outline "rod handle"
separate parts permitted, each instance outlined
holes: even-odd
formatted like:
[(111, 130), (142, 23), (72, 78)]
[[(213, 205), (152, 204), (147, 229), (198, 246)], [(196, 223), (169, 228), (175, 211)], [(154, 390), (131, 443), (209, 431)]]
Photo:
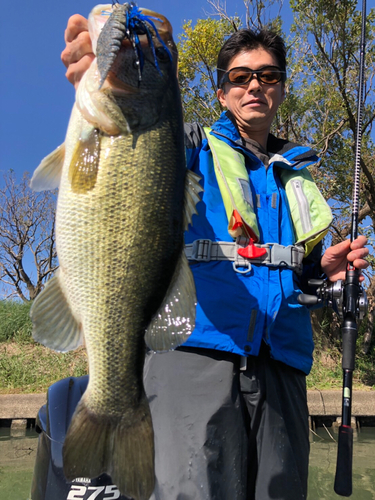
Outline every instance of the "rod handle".
[(337, 463), (334, 490), (336, 494), (346, 497), (352, 496), (352, 471), (353, 449), (353, 429), (347, 425), (343, 425), (339, 427), (339, 435), (338, 446)]

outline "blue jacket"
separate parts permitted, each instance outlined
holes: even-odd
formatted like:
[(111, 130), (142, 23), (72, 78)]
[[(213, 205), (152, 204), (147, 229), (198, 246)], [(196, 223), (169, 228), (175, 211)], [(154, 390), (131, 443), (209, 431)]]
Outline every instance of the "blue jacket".
[[(306, 288), (307, 278), (320, 276), (320, 262), (321, 245), (317, 245), (318, 252), (314, 251), (305, 263), (302, 278), (290, 269), (271, 268), (253, 264), (250, 273), (242, 274), (234, 272), (231, 261), (190, 262), (195, 281), (198, 301), (195, 330), (184, 345), (221, 350), (239, 354), (243, 356), (258, 355), (262, 339), (269, 345), (272, 357), (308, 374), (312, 364), (313, 341), (309, 310), (297, 303), (297, 296)], [(280, 165), (271, 163), (267, 169), (259, 159), (243, 146), (242, 140), (229, 112), (224, 112), (211, 130), (221, 139), (245, 155), (252, 193), (260, 232), (260, 243), (278, 243), (286, 246), (296, 243), (285, 191), (279, 179), (277, 171)], [(185, 125), (185, 135), (187, 155), (187, 166), (200, 176), (204, 191), (201, 195), (202, 200), (197, 206), (198, 216), (193, 216), (193, 224), (185, 234), (186, 244), (205, 238), (214, 241), (233, 241), (227, 230), (228, 223), (224, 206), (216, 179), (211, 153), (202, 128), (196, 124)], [(285, 164), (282, 168), (303, 168), (317, 161), (315, 153), (310, 149), (270, 136), (267, 147), (268, 151), (280, 154), (291, 163), (289, 167)]]

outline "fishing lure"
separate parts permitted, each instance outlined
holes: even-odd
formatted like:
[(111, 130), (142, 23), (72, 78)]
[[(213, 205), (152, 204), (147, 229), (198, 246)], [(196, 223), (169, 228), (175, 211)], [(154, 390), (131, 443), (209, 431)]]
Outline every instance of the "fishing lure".
[(135, 62), (138, 68), (138, 84), (142, 79), (142, 72), (144, 65), (144, 57), (139, 36), (146, 35), (148, 42), (153, 54), (155, 66), (160, 72), (157, 57), (153, 40), (154, 33), (166, 51), (171, 61), (172, 56), (168, 48), (160, 36), (153, 20), (162, 21), (154, 17), (144, 15), (135, 3), (126, 3), (122, 5), (117, 1), (112, 0), (113, 10), (108, 20), (105, 24), (100, 34), (98, 41), (98, 47), (105, 47), (105, 51), (100, 52), (98, 48), (97, 59), (98, 69), (101, 77), (99, 88), (102, 86), (116, 58), (121, 46), (123, 40), (126, 38), (132, 43), (136, 58)]

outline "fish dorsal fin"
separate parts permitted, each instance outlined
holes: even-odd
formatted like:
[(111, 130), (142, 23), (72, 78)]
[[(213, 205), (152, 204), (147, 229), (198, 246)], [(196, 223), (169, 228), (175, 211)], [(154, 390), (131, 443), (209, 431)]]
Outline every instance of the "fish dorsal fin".
[(73, 350), (83, 344), (83, 335), (80, 323), (76, 319), (72, 313), (61, 285), (59, 277), (59, 270), (56, 275), (48, 281), (44, 289), (35, 299), (30, 312), (30, 316), (33, 324), (33, 331), (32, 335), (35, 341), (59, 352), (65, 352)]
[(59, 187), (61, 176), (65, 155), (65, 145), (64, 143), (59, 146), (51, 153), (43, 159), (34, 172), (29, 186), (35, 191), (52, 190)]
[(185, 254), (182, 252), (175, 271), (174, 275), (163, 303), (155, 315), (148, 328), (145, 335), (145, 342), (151, 350), (160, 352), (171, 350), (182, 344), (187, 340), (194, 328), (195, 324), (196, 294), (194, 280)]
[(188, 229), (189, 224), (192, 224), (192, 215), (197, 214), (196, 205), (201, 199), (199, 193), (203, 191), (202, 187), (199, 183), (199, 181), (202, 178), (190, 170), (187, 170), (186, 178), (185, 183), (185, 194), (184, 215), (184, 219), (183, 223), (184, 227), (184, 231)]

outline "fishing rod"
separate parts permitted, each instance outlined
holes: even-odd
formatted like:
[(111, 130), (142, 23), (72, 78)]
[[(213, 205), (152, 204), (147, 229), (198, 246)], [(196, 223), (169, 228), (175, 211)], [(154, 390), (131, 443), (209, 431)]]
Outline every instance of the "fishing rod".
[[(308, 285), (316, 287), (316, 296), (301, 294), (298, 299), (301, 304), (310, 305), (322, 302), (335, 309), (342, 323), (341, 329), (342, 335), (342, 358), (343, 380), (342, 407), (342, 418), (339, 433), (336, 472), (334, 486), (334, 491), (339, 495), (349, 497), (352, 493), (353, 430), (351, 426), (352, 388), (352, 381), (355, 364), (355, 350), (358, 331), (358, 320), (363, 319), (367, 312), (368, 304), (366, 294), (359, 281), (360, 271), (348, 262), (345, 281), (340, 280), (331, 284), (324, 280), (310, 280)], [(362, 0), (362, 19), (360, 53), (356, 136), (355, 141), (355, 167), (353, 189), (351, 233), (351, 243), (358, 237), (359, 193), (360, 187), (362, 128), (365, 53), (366, 9), (366, 0)]]
[[(343, 293), (344, 297), (343, 310), (344, 317), (342, 324), (342, 344), (343, 356), (342, 360), (343, 376), (342, 421), (339, 430), (338, 450), (334, 490), (337, 494), (348, 497), (352, 494), (352, 469), (353, 447), (353, 430), (351, 426), (351, 411), (352, 377), (355, 365), (355, 349), (358, 330), (357, 319), (360, 314), (359, 302), (366, 297), (366, 303), (362, 305), (367, 308), (367, 298), (359, 283), (360, 273), (352, 264), (348, 263)], [(355, 167), (353, 189), (353, 199), (351, 241), (355, 240), (358, 235), (359, 192), (360, 186), (361, 158), (362, 122), (364, 103), (363, 93), (364, 89), (364, 77), (366, 30), (366, 0), (362, 0), (362, 17), (359, 74), (357, 113), (357, 121), (355, 145)]]

